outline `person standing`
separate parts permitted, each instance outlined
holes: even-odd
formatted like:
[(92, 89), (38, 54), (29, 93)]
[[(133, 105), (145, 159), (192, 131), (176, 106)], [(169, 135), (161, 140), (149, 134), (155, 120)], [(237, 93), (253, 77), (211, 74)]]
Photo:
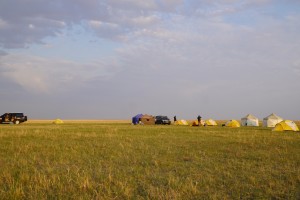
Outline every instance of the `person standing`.
[(202, 125), (201, 124), (201, 116), (199, 114), (197, 118), (198, 122), (198, 126)]
[(178, 121), (177, 120), (176, 116), (174, 116), (174, 122)]

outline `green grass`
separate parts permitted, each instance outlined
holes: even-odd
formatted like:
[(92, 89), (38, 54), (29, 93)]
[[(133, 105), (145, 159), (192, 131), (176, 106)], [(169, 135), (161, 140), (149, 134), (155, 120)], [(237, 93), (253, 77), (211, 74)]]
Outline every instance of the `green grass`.
[(26, 123), (18, 125), (0, 125), (0, 199), (300, 199), (300, 134), (293, 132), (272, 132), (271, 129), (259, 127), (228, 128), (222, 127), (190, 127), (168, 126), (134, 126), (123, 123), (83, 123), (77, 122), (55, 125), (44, 122), (38, 123)]

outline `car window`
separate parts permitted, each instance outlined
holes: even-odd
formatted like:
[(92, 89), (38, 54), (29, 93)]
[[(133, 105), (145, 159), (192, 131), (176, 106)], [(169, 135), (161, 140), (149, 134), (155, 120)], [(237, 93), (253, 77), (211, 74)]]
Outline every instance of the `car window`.
[(14, 116), (19, 117), (23, 117), (24, 116), (23, 113), (16, 113), (16, 115)]

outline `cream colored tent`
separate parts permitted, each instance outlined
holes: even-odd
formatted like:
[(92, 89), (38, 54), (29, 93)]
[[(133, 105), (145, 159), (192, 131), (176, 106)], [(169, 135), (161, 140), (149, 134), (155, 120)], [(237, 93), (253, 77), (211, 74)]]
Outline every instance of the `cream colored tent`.
[(177, 125), (188, 125), (188, 122), (185, 120), (177, 120), (177, 122), (176, 120), (174, 124)]
[(299, 128), (298, 127), (293, 121), (289, 120), (285, 120), (283, 121), (282, 121), (277, 124), (276, 125), (273, 129), (273, 131), (299, 131)]
[(215, 120), (211, 119), (207, 119), (206, 121), (205, 119), (205, 125), (208, 126), (217, 126), (217, 124)]
[(64, 122), (60, 119), (55, 119), (53, 122), (53, 124), (63, 124)]
[(263, 126), (266, 127), (275, 127), (276, 124), (284, 120), (282, 119), (284, 118), (282, 118), (278, 116), (273, 113), (263, 119)]
[(227, 121), (225, 124), (226, 127), (240, 127), (240, 123), (238, 121), (234, 120), (229, 120), (231, 121)]
[(258, 118), (250, 114), (248, 114), (248, 115), (242, 118), (241, 119), (241, 125), (244, 126), (259, 126), (259, 123)]

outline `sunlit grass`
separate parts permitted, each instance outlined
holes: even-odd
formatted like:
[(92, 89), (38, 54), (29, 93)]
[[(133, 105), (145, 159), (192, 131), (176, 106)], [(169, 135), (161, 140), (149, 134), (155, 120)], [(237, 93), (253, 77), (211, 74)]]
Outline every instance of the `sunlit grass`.
[(241, 199), (300, 199), (300, 134), (293, 132), (273, 132), (268, 128), (256, 127), (231, 128), (219, 127), (138, 126), (133, 126), (126, 122), (89, 122), (71, 121), (61, 125), (55, 125), (48, 121), (32, 122), (17, 125), (0, 125), (0, 199)]

